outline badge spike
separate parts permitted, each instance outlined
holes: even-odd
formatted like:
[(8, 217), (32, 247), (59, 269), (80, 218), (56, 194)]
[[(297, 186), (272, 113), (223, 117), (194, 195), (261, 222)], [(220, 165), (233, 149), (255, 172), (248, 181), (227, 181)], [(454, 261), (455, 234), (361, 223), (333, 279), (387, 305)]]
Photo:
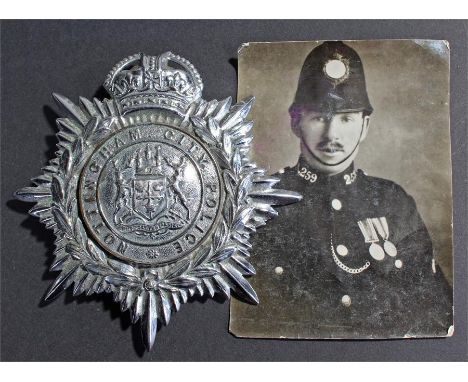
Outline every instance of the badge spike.
[(146, 342), (146, 347), (149, 352), (155, 343), (158, 326), (157, 300), (156, 295), (154, 291), (148, 291), (147, 293), (146, 316), (146, 320), (145, 325), (141, 326), (145, 329), (144, 335)]
[(69, 286), (73, 280), (72, 277), (79, 267), (79, 265), (77, 264), (67, 271), (61, 273), (54, 282), (48, 290), (44, 298), (44, 301), (48, 302), (53, 300), (59, 296)]
[(61, 107), (67, 112), (83, 126), (85, 126), (89, 119), (85, 115), (80, 107), (76, 105), (66, 97), (61, 95), (57, 93), (52, 93), (52, 96), (59, 106)]

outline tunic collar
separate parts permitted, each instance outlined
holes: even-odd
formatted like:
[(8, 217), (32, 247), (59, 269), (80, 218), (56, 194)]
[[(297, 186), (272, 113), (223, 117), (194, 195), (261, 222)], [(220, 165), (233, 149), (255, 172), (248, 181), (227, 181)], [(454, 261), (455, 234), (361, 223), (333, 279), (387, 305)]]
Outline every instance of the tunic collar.
[(345, 170), (340, 173), (333, 175), (328, 175), (324, 173), (318, 171), (311, 167), (305, 159), (301, 155), (295, 168), (296, 174), (306, 182), (312, 184), (332, 184), (338, 186), (348, 186), (354, 183), (357, 177), (357, 171), (354, 167), (354, 161)]

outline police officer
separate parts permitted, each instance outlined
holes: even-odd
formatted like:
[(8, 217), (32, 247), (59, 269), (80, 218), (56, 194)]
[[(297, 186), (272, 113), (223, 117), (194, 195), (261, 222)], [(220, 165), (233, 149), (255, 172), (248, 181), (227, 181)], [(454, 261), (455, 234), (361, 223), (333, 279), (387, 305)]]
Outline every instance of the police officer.
[(237, 306), (236, 325), (242, 326), (242, 333), (255, 337), (329, 338), (373, 338), (446, 336), (452, 323), (452, 292), (433, 258), (430, 236), (418, 212), (413, 198), (392, 181), (369, 176), (354, 167), (353, 161), (368, 133), (370, 116), (373, 110), (367, 94), (363, 67), (359, 56), (353, 49), (341, 42), (329, 41), (311, 51), (303, 65), (295, 98), (289, 110), (293, 132), (300, 139), (301, 155), (296, 166), (284, 170), (281, 181), (282, 188), (302, 193), (303, 201), (282, 209), (278, 218), (258, 232), (254, 239), (252, 261), (258, 273), (251, 281), (259, 296), (259, 306)]

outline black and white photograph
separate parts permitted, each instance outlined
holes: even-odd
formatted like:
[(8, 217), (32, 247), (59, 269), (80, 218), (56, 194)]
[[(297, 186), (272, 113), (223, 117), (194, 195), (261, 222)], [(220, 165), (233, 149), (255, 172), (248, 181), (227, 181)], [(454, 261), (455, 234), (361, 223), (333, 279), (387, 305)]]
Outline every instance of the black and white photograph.
[(444, 337), (453, 335), (452, 272), (452, 207), (449, 110), (449, 42), (440, 40), (382, 40), (247, 43), (239, 48), (239, 100), (249, 93), (257, 98), (252, 115), (255, 122), (253, 148), (254, 160), (279, 180), (278, 187), (302, 194), (302, 201), (279, 209), (279, 216), (256, 233), (253, 239), (251, 260), (257, 274), (251, 281), (261, 303), (257, 305), (242, 304), (235, 300), (231, 302), (230, 330), (235, 336), (257, 338), (352, 339)]

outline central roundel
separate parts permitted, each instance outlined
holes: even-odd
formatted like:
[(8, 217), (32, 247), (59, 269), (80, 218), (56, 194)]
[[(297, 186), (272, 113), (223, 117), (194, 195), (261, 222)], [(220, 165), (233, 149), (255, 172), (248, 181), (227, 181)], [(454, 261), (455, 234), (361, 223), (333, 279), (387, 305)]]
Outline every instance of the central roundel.
[(132, 262), (154, 265), (162, 264), (173, 261), (185, 256), (198, 247), (211, 232), (218, 216), (221, 196), (221, 187), (219, 174), (216, 163), (210, 154), (200, 142), (186, 132), (172, 126), (157, 124), (148, 124), (126, 128), (115, 134), (95, 150), (85, 166), (80, 179), (79, 196), (81, 214), (88, 229), (96, 240), (103, 248), (116, 256)]

